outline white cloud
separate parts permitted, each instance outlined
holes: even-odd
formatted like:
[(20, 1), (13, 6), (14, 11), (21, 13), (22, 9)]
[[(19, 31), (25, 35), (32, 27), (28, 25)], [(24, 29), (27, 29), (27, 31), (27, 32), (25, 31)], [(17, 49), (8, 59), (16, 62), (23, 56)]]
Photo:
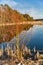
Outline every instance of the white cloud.
[(18, 3), (13, 0), (1, 0), (0, 3), (1, 4), (7, 4), (13, 8), (13, 7), (17, 5), (17, 4)]
[(41, 9), (29, 8), (31, 9), (27, 11), (28, 15), (29, 13), (30, 15), (31, 16), (35, 19), (41, 18), (39, 19), (43, 18), (43, 9)]
[[(23, 13), (27, 13), (35, 19), (40, 18), (40, 19), (43, 18), (43, 9), (41, 7), (40, 9), (33, 7), (35, 6), (30, 5), (30, 9), (28, 6), (28, 9), (24, 7), (24, 6), (19, 3), (18, 3), (13, 0), (0, 0), (0, 4), (7, 4), (14, 9), (14, 8), (18, 10), (19, 12)], [(41, 5), (43, 3), (38, 0), (37, 3), (39, 3)]]
[(26, 13), (33, 17), (35, 19), (39, 19), (37, 18), (41, 19), (42, 18), (43, 20), (43, 9), (39, 9), (31, 8), (30, 9), (26, 10), (28, 9), (25, 10), (21, 10), (22, 13)]
[(43, 19), (43, 9), (31, 8), (29, 9), (19, 9), (19, 12), (23, 13), (27, 13), (28, 14), (35, 19), (39, 19), (37, 18), (42, 19)]

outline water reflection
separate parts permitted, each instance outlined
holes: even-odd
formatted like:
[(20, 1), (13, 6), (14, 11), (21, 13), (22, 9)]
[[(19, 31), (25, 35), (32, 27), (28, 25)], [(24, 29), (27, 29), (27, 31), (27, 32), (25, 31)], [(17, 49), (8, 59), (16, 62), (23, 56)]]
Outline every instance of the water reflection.
[[(36, 49), (43, 50), (43, 25), (35, 25), (28, 30), (24, 30), (18, 35), (19, 36), (19, 42), (21, 46), (22, 43), (25, 43), (27, 45), (28, 48), (33, 49), (34, 47), (36, 47)], [(14, 38), (10, 42), (7, 42), (12, 48), (15, 44), (16, 43), (16, 37), (14, 36)], [(4, 44), (6, 44), (6, 42), (4, 42)], [(3, 43), (1, 45), (3, 45), (4, 46)], [(5, 46), (6, 46), (6, 45)]]
[(29, 47), (30, 47), (32, 50), (35, 45), (36, 49), (38, 49), (43, 50), (43, 25), (34, 25), (32, 29), (33, 29), (33, 35), (30, 41), (28, 42), (27, 42)]

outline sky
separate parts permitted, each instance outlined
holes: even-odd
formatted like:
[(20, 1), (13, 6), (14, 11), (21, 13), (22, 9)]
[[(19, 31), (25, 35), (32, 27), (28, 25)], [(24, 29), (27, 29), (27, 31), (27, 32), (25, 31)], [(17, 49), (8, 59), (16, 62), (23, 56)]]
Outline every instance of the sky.
[(43, 19), (43, 0), (0, 0), (0, 4), (7, 4), (13, 9), (15, 9), (24, 14), (26, 14), (24, 13), (28, 14), (35, 19)]

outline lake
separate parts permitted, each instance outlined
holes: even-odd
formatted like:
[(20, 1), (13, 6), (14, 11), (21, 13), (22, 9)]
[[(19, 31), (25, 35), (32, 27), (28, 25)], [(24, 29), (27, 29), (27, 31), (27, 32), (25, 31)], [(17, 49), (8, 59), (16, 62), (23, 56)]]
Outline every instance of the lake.
[(32, 35), (32, 36), (29, 42), (27, 42), (27, 46), (29, 46), (32, 50), (34, 46), (35, 47), (37, 48), (35, 49), (42, 50), (43, 50), (43, 25), (34, 25), (32, 28), (32, 33), (31, 31)]
[[(19, 42), (20, 44), (25, 43), (28, 48), (33, 49), (35, 46), (37, 50), (43, 50), (43, 25), (33, 25), (33, 27), (30, 27), (30, 29), (26, 31), (27, 30), (23, 30), (18, 36), (19, 38)], [(13, 47), (16, 42), (16, 37), (14, 35), (14, 38), (9, 42), (4, 42), (4, 45), (3, 43), (1, 44), (0, 45), (2, 48), (2, 44), (5, 48), (6, 43), (9, 43), (11, 47), (13, 44)]]

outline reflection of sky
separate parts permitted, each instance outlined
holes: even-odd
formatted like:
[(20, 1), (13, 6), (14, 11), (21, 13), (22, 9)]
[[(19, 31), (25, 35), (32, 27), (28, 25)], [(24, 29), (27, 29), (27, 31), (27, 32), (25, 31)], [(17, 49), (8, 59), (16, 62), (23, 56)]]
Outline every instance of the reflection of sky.
[(29, 44), (32, 49), (35, 45), (37, 49), (43, 49), (43, 25), (36, 25), (34, 26), (33, 27), (33, 35), (29, 43)]
[(4, 49), (7, 45), (7, 42), (4, 42), (0, 43), (0, 48)]
[[(30, 41), (32, 34), (32, 28), (31, 28), (27, 31), (25, 31), (25, 30), (20, 33), (18, 37), (19, 37), (19, 42), (20, 44), (25, 43)], [(12, 43), (16, 43), (16, 37), (14, 37), (10, 42), (10, 43), (14, 42)]]

